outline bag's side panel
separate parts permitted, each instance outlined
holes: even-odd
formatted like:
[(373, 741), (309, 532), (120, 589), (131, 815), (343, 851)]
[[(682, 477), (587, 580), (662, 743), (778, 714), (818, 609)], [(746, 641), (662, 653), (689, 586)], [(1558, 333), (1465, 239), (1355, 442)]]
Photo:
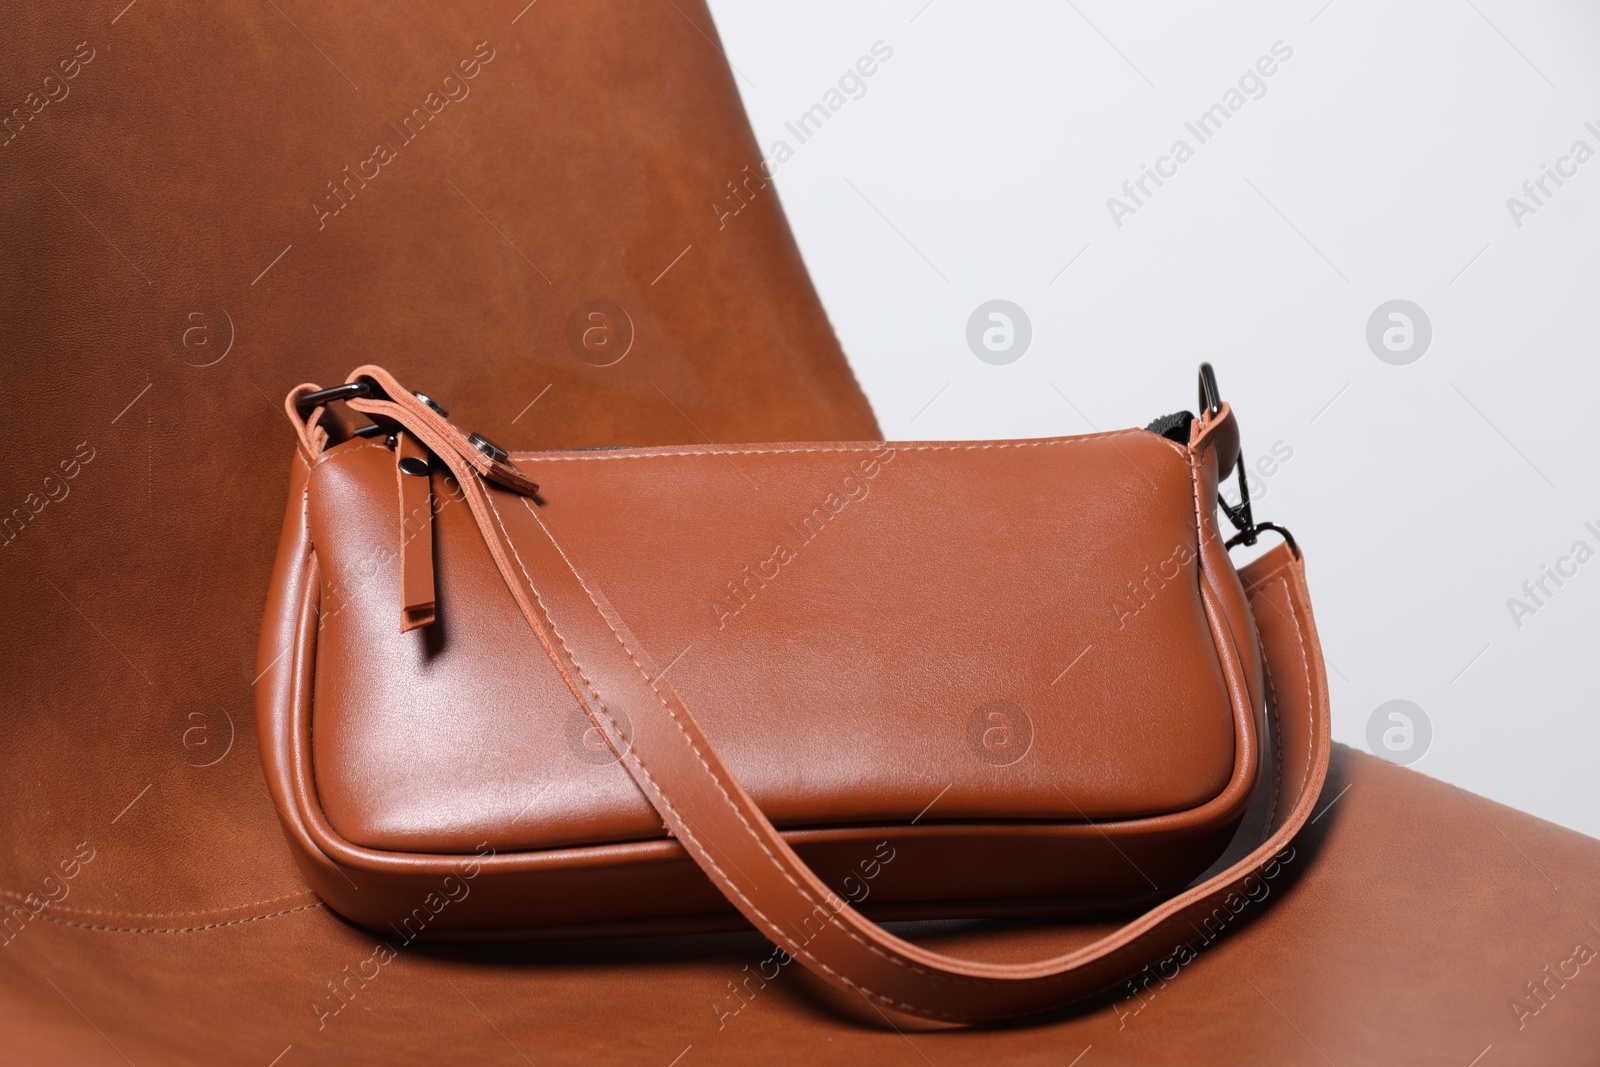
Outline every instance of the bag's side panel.
[(316, 564), (307, 518), (308, 482), (312, 467), (308, 442), (303, 435), (291, 467), (287, 501), (278, 550), (268, 588), (258, 646), (255, 702), (258, 739), (268, 789), (294, 856), (306, 878), (324, 899), (337, 892), (340, 870), (316, 846), (305, 828), (305, 813), (298, 801), (297, 779), (303, 776), (303, 736), (297, 712), (307, 698), (307, 666), (315, 631)]

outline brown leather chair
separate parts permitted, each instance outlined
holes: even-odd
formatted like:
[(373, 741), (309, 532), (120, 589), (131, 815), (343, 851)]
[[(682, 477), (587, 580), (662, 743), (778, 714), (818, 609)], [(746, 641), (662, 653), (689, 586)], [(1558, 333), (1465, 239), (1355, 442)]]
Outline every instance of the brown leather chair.
[[(298, 381), (336, 382), (358, 362), (381, 361), (491, 438), (522, 447), (875, 437), (877, 428), (816, 299), (775, 198), (757, 198), (740, 228), (718, 233), (709, 203), (758, 154), (706, 9), (696, 0), (465, 7), (421, 2), (334, 12), (303, 4), (225, 2), (186, 10), (117, 1), (91, 10), (14, 6), (6, 15), (5, 115), (0, 121), (0, 297), (5, 345), (0, 738), (0, 1060), (27, 1063), (841, 1062), (1594, 1064), (1600, 1052), (1600, 843), (1347, 749), (1338, 749), (1320, 813), (1273, 890), (1181, 970), (1138, 975), (1130, 993), (1028, 1028), (954, 1032), (841, 1001), (793, 968), (769, 983), (751, 975), (767, 951), (754, 935), (408, 950), (364, 980), (375, 939), (322, 907), (291, 862), (257, 762), (251, 693), (257, 625), (276, 540), (291, 441), (279, 400)], [(993, 959), (1033, 958), (1093, 936), (1093, 923), (924, 925), (929, 943)]]

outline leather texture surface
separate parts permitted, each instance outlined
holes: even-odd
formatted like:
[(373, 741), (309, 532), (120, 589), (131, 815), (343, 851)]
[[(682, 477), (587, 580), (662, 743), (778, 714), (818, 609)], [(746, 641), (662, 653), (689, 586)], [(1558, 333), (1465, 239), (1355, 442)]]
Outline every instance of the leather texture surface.
[[(259, 766), (250, 694), (260, 614), (283, 511), (282, 392), (300, 380), (334, 381), (367, 348), (423, 386), (498, 418), (475, 429), (531, 448), (703, 441), (649, 382), (677, 403), (676, 380), (637, 373), (634, 353), (608, 369), (572, 364), (560, 330), (530, 312), (541, 282), (470, 208), (450, 209), (441, 168), (488, 214), (477, 180), (509, 209), (494, 220), (533, 257), (519, 227), (550, 227), (552, 252), (622, 277), (618, 249), (694, 246), (650, 292), (686, 277), (721, 300), (672, 301), (672, 316), (699, 317), (689, 340), (670, 341), (685, 390), (718, 390), (686, 413), (712, 440), (861, 439), (875, 432), (770, 200), (754, 202), (725, 248), (693, 241), (692, 182), (724, 161), (736, 172), (755, 152), (703, 6), (593, 3), (495, 9), (489, 32), (454, 32), (477, 15), (430, 2), (330, 10), (224, 2), (175, 14), (153, 5), (6, 6), (5, 100), (18, 105), (87, 39), (96, 55), (0, 154), (3, 504), (28, 516), (0, 552), (0, 892), (9, 908), (0, 958), (0, 1059), (25, 1064), (586, 1063), (982, 1063), (1177, 1064), (1584, 1064), (1600, 1043), (1600, 984), (1557, 973), (1600, 919), (1600, 843), (1341, 747), (1313, 821), (1271, 893), (1190, 964), (1123, 1000), (1036, 1028), (945, 1034), (849, 1008), (791, 966), (769, 981), (771, 948), (753, 934), (501, 947), (410, 948), (377, 965), (376, 939), (324, 909), (290, 860)], [(500, 50), (463, 103), (398, 159), (392, 200), (376, 182), (321, 232), (306, 203), (374, 134), (487, 36)], [(932, 946), (977, 958), (1034, 959), (1086, 942), (1099, 926), (1031, 923), (923, 932)], [(316, 52), (320, 47), (361, 84), (359, 95)], [(545, 167), (566, 174), (556, 191), (537, 180)], [(505, 97), (488, 77), (516, 70)]]
[[(771, 946), (754, 933), (500, 946), (400, 948), (381, 965), (377, 939), (314, 903), (262, 906), (285, 915), (222, 926), (214, 918), (106, 921), (70, 899), (0, 952), (0, 1024), (15, 1062), (94, 1065), (307, 1063), (671, 1063), (853, 1064), (871, 1062), (953, 1065), (1003, 1062), (1141, 1065), (1471, 1063), (1546, 1065), (1591, 1063), (1600, 1025), (1600, 993), (1586, 967), (1562, 985), (1550, 977), (1580, 942), (1595, 947), (1594, 916), (1600, 905), (1600, 846), (1590, 839), (1340, 746), (1313, 822), (1265, 896), (1186, 965), (1154, 976), (1122, 998), (1042, 1025), (1019, 1029), (950, 1032), (891, 1015), (897, 1031), (856, 997), (857, 1009), (797, 968), (775, 966)], [(941, 951), (999, 960), (1037, 957), (1079, 946), (1104, 927), (1032, 922), (924, 929), (917, 936)], [(103, 834), (101, 850), (77, 881), (86, 898), (97, 865), (119, 858)], [(149, 832), (130, 812), (117, 826)], [(1527, 984), (1549, 985), (1538, 1000)]]
[[(1129, 818), (1195, 809), (1223, 791), (1234, 771), (1236, 723), (1198, 590), (1194, 490), (1183, 450), (1151, 433), (1134, 431), (1105, 438), (965, 444), (824, 444), (513, 454), (516, 463), (544, 486), (540, 516), (662, 669), (764, 809), (780, 826), (908, 822), (933, 804), (928, 820)], [(442, 506), (436, 523), (442, 609), (436, 631), (399, 633), (393, 622), (400, 581), (391, 453), (376, 442), (351, 442), (312, 472), (307, 503), (326, 610), (316, 633), (312, 730), (318, 796), (333, 828), (357, 845), (423, 852), (469, 852), (484, 839), (504, 850), (660, 837), (660, 821), (618, 762), (572, 723), (583, 711), (502, 589), (467, 508)], [(1173, 562), (1158, 596), (1127, 626), (1124, 597), (1149, 560)], [(499, 504), (514, 541), (526, 541), (529, 518), (515, 496)], [(1008, 752), (983, 708), (1012, 704)]]

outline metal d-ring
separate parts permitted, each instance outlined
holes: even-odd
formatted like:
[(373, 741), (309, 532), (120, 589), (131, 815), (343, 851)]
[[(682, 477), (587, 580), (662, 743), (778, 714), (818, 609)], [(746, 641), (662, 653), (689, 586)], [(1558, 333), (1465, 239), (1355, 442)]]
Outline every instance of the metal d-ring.
[(1300, 553), (1296, 540), (1287, 528), (1272, 522), (1263, 522), (1253, 526), (1248, 532), (1250, 538), (1246, 539), (1246, 533), (1242, 532), (1229, 539), (1225, 543), (1225, 549), (1230, 549), (1238, 544), (1254, 545), (1259, 534), (1270, 531), (1278, 533), (1284, 540), (1294, 556), (1299, 559)]
[(297, 407), (303, 416), (318, 407), (331, 403), (360, 397), (383, 396), (370, 381), (358, 381), (337, 386), (304, 395), (297, 402)]
[[(387, 399), (386, 395), (373, 381), (363, 380), (321, 390), (304, 395), (297, 402), (297, 409), (302, 417), (308, 416), (316, 408), (330, 403), (358, 398)], [(363, 438), (382, 436), (386, 431), (377, 421), (351, 431), (354, 437)], [(436, 403), (423, 396), (423, 401), (442, 413)]]

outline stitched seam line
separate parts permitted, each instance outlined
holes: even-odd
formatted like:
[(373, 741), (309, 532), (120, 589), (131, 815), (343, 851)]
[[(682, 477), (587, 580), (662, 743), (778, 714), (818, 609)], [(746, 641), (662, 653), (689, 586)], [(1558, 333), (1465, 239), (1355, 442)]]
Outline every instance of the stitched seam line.
[[(49, 907), (34, 916), (61, 925), (90, 929), (123, 932), (181, 933), (214, 928), (218, 926), (268, 918), (304, 909), (300, 908), (263, 914), (212, 925), (177, 929), (148, 929), (140, 927), (119, 927), (67, 922), (51, 915), (75, 915), (125, 919), (175, 919), (224, 914), (242, 909), (273, 904), (304, 897), (309, 889), (294, 893), (240, 904), (182, 912), (160, 913), (126, 913), (94, 909)], [(300, 508), (303, 522), (308, 518), (310, 486), (313, 472), (324, 463), (364, 449), (384, 446), (367, 442), (334, 457), (319, 452), (319, 461), (313, 465), (297, 450), (296, 456), (307, 468), (307, 475), (302, 488)], [(9, 898), (26, 905), (28, 894), (0, 887), (0, 898)], [(319, 901), (302, 907), (321, 906)]]
[[(1195, 512), (1197, 593), (1209, 623), (1219, 623), (1239, 669), (1238, 683), (1245, 700), (1244, 717), (1254, 727), (1253, 699), (1239, 639), (1223, 605), (1221, 593), (1210, 579), (1203, 553), (1208, 534), (1201, 497), (1201, 481), (1200, 452), (1190, 451), (1188, 455)], [(1219, 667), (1225, 667), (1227, 656), (1222, 641), (1213, 629), (1211, 636)], [(1221, 543), (1221, 550), (1231, 565), (1226, 544), (1218, 530), (1215, 540)], [(1230, 711), (1234, 710), (1233, 693), (1224, 676), (1224, 686), (1227, 691)], [(1207, 606), (1204, 587), (1209, 587), (1214, 606)]]
[[(1289, 608), (1288, 614), (1294, 627), (1300, 652), (1302, 666), (1306, 682), (1308, 709), (1315, 706), (1315, 697), (1311, 690), (1311, 673), (1309, 665), (1309, 658), (1303, 631), (1299, 623), (1290, 586), (1286, 577), (1280, 573), (1279, 582), (1283, 585), (1286, 602)], [(1307, 755), (1298, 790), (1303, 790), (1308, 776), (1311, 772), (1312, 755), (1317, 731), (1314, 724), (1308, 731), (1307, 744)]]
[[(1274, 792), (1266, 823), (1270, 833), (1270, 829), (1282, 796), (1282, 762), (1281, 729), (1275, 727), (1272, 731), (1275, 755), (1274, 765), (1275, 777)], [(1204, 536), (1205, 531), (1199, 493), (1199, 453), (1191, 453), (1191, 466), (1195, 476), (1194, 480), (1197, 521), (1200, 525), (1200, 535)], [(1267, 684), (1268, 700), (1275, 705), (1276, 701), (1275, 689), (1270, 668), (1263, 653), (1262, 658), (1262, 672)], [(1287, 583), (1281, 568), (1274, 573), (1275, 577)], [(1241, 680), (1248, 694), (1248, 676), (1244, 675)], [(1229, 624), (1229, 632), (1237, 651), (1238, 641), (1233, 637), (1231, 624)], [(1250, 709), (1250, 715), (1253, 720), (1253, 705)], [(1222, 540), (1220, 529), (1217, 540)], [(1308, 687), (1309, 693), (1309, 671), (1307, 671)], [(1225, 541), (1222, 551), (1227, 552)], [(1292, 603), (1289, 611), (1293, 613)], [(1257, 628), (1259, 643), (1259, 626)]]
[(39, 920), (67, 927), (105, 932), (163, 934), (180, 934), (206, 931), (271, 919), (313, 909), (324, 907), (323, 901), (318, 900), (297, 907), (255, 916), (197, 926), (174, 928), (160, 928), (104, 925), (75, 922), (53, 917), (46, 911), (35, 917)]
[(887, 448), (897, 451), (963, 451), (1067, 445), (1127, 436), (1145, 436), (1147, 431), (1132, 429), (1064, 438), (976, 443), (934, 443), (904, 444), (893, 442), (874, 442), (855, 447), (764, 448), (733, 448), (667, 452), (626, 450), (584, 452), (516, 451), (509, 453), (510, 457), (542, 461), (605, 461), (713, 455), (766, 455), (820, 453), (871, 453)]
[[(176, 919), (220, 915), (248, 908), (276, 904), (295, 899), (305, 899), (310, 890), (301, 891), (276, 897), (233, 905), (179, 912), (155, 913), (130, 913), (84, 908), (49, 906), (41, 911), (41, 915), (47, 912), (68, 915), (96, 916), (119, 919)], [(0, 897), (10, 898), (26, 905), (27, 894), (20, 894), (12, 890), (0, 888)]]
[(319, 453), (318, 463), (309, 466), (311, 472), (323, 466), (337, 461), (361, 451), (376, 448), (383, 448), (387, 447), (381, 442), (366, 442), (336, 454), (327, 452)]

